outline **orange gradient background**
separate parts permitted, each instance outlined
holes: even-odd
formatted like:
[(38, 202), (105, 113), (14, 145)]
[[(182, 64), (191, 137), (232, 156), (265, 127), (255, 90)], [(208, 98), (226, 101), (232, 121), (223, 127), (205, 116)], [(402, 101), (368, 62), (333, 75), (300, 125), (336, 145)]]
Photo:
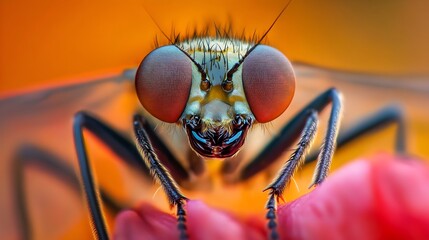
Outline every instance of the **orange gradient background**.
[[(50, 84), (60, 84), (59, 79), (104, 72), (137, 65), (145, 54), (152, 49), (156, 34), (161, 42), (165, 41), (156, 26), (155, 21), (168, 34), (173, 25), (178, 33), (210, 21), (225, 22), (230, 18), (239, 33), (245, 28), (250, 33), (256, 30), (259, 34), (267, 28), (283, 6), (285, 1), (196, 1), (140, 1), (136, 0), (116, 1), (81, 1), (65, 2), (48, 0), (44, 1), (8, 1), (2, 0), (0, 11), (0, 80), (0, 95), (8, 95), (25, 90)], [(290, 59), (332, 68), (366, 72), (396, 74), (421, 74), (429, 72), (429, 55), (428, 4), (424, 1), (413, 0), (409, 1), (348, 1), (334, 0), (328, 1), (298, 0), (293, 2), (268, 36), (269, 42), (287, 55)], [(149, 17), (148, 13), (153, 16), (155, 22)]]

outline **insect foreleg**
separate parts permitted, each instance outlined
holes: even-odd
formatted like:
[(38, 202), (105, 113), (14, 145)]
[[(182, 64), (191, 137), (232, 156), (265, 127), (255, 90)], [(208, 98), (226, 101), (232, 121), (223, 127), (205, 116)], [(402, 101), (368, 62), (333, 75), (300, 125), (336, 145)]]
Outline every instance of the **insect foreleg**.
[(276, 227), (276, 210), (277, 206), (278, 198), (281, 198), (285, 188), (289, 183), (294, 173), (303, 162), (303, 157), (308, 149), (311, 145), (313, 141), (316, 134), (318, 122), (318, 117), (316, 111), (309, 111), (309, 115), (304, 128), (302, 132), (301, 138), (296, 149), (292, 154), (290, 158), (284, 165), (275, 179), (265, 190), (270, 190), (269, 195), (269, 199), (266, 205), (268, 211), (267, 215), (268, 223), (268, 227), (270, 231), (270, 239), (278, 239), (278, 235)]
[(328, 122), (328, 126), (315, 172), (312, 185), (319, 184), (326, 178), (330, 165), (333, 153), (335, 148), (339, 125), (341, 110), (341, 99), (340, 94), (336, 89), (332, 88), (323, 93), (311, 102), (302, 110), (287, 124), (282, 129), (279, 135), (271, 141), (265, 149), (252, 161), (243, 169), (240, 175), (241, 179), (246, 179), (260, 171), (276, 160), (282, 155), (284, 151), (288, 150), (292, 142), (301, 134), (301, 139), (298, 144), (297, 148), (280, 172), (275, 181), (266, 188), (270, 190), (270, 196), (266, 207), (268, 210), (267, 217), (269, 221), (268, 226), (271, 232), (270, 239), (278, 239), (278, 235), (276, 229), (276, 214), (275, 212), (277, 200), (281, 197), (285, 187), (290, 180), (294, 172), (301, 162), (301, 160), (315, 135), (317, 118), (317, 113), (321, 112), (327, 105), (331, 103), (331, 113)]
[[(183, 167), (180, 162), (168, 148), (162, 140), (156, 133), (151, 125), (145, 119), (141, 119), (142, 126), (146, 132), (155, 151), (160, 161), (168, 170), (168, 171), (172, 176), (179, 184), (183, 181), (189, 180), (190, 175), (187, 169)], [(204, 163), (201, 158), (197, 156), (193, 151), (189, 151), (189, 160), (192, 161), (190, 165), (190, 170), (199, 175), (204, 169)]]
[(289, 150), (292, 145), (299, 137), (306, 123), (306, 119), (308, 118), (308, 112), (313, 110), (320, 113), (328, 104), (332, 103), (331, 115), (329, 121), (328, 130), (325, 137), (324, 144), (320, 158), (321, 162), (320, 166), (316, 171), (317, 181), (316, 183), (320, 182), (324, 176), (323, 173), (327, 171), (334, 149), (341, 110), (341, 100), (340, 94), (336, 89), (332, 88), (324, 92), (311, 102), (288, 122), (280, 131), (278, 135), (252, 160), (240, 172), (239, 180), (245, 180), (264, 170), (281, 156), (285, 151)]
[(159, 160), (157, 156), (152, 147), (151, 143), (145, 130), (143, 127), (143, 118), (139, 115), (134, 115), (134, 129), (138, 144), (143, 155), (146, 163), (150, 169), (154, 177), (159, 181), (165, 192), (168, 198), (170, 205), (177, 207), (177, 213), (178, 227), (180, 239), (187, 239), (188, 237), (186, 231), (186, 224), (185, 211), (183, 207), (184, 204), (187, 199), (180, 191), (176, 183), (167, 170)]

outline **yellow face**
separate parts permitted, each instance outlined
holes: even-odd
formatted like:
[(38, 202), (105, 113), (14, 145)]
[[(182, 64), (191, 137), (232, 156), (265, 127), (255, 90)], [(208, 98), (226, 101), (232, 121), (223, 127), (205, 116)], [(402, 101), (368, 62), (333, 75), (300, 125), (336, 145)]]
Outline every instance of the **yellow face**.
[[(192, 83), (189, 98), (181, 117), (185, 119), (196, 115), (200, 116), (202, 123), (202, 131), (204, 132), (214, 128), (223, 128), (231, 133), (233, 129), (232, 124), (235, 115), (248, 115), (253, 121), (254, 117), (247, 103), (241, 79), (238, 77), (241, 73), (241, 67), (232, 78), (230, 83), (231, 89), (225, 89), (226, 85), (228, 71), (243, 58), (247, 51), (252, 45), (240, 41), (233, 42), (226, 39), (221, 39), (201, 38), (181, 43), (179, 45), (197, 64), (192, 64)], [(200, 72), (199, 65), (202, 69), (203, 73)]]

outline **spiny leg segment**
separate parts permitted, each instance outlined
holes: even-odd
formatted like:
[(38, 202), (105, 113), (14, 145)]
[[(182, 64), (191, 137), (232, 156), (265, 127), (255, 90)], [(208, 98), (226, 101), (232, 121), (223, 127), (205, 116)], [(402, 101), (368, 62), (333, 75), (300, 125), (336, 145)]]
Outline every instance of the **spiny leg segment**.
[(317, 113), (322, 111), (328, 104), (332, 104), (330, 116), (328, 122), (328, 126), (313, 179), (312, 185), (320, 184), (326, 177), (330, 166), (332, 157), (335, 147), (338, 133), (341, 110), (341, 95), (336, 89), (332, 88), (323, 93), (311, 102), (288, 123), (281, 131), (280, 135), (274, 139), (270, 143), (262, 152), (243, 169), (240, 175), (241, 180), (246, 179), (252, 176), (262, 169), (257, 169), (257, 167), (264, 168), (277, 159), (288, 149), (290, 145), (297, 137), (301, 132), (301, 138), (295, 151), (280, 172), (276, 179), (266, 189), (270, 189), (269, 198), (266, 207), (268, 211), (267, 216), (271, 239), (278, 239), (276, 216), (276, 205), (292, 175), (299, 165), (306, 151), (310, 146), (315, 134), (317, 126)]
[[(406, 144), (406, 137), (405, 122), (401, 108), (396, 105), (392, 105), (383, 108), (370, 116), (360, 120), (357, 124), (344, 131), (339, 134), (337, 142), (337, 148), (341, 148), (345, 146), (350, 142), (366, 134), (368, 134), (386, 127), (392, 124), (396, 124), (397, 125), (394, 143), (394, 148), (397, 154), (407, 155)], [(296, 166), (297, 169), (301, 162), (299, 159), (296, 163), (290, 162), (296, 160), (296, 152), (298, 152), (306, 138), (306, 132), (311, 134), (311, 131), (307, 131), (305, 127), (297, 149), (292, 155), (289, 161), (287, 161), (274, 182), (268, 186), (266, 190), (270, 189), (270, 196), (266, 206), (268, 210), (267, 217), (269, 221), (268, 225), (271, 232), (270, 237), (272, 240), (278, 238), (278, 234), (276, 230), (275, 211), (278, 200), (281, 196), (286, 186), (288, 185), (293, 174), (293, 170), (289, 170)], [(317, 159), (317, 155), (320, 155), (319, 151), (314, 151), (304, 160), (304, 164), (310, 163)], [(322, 175), (316, 174), (312, 184), (317, 184), (321, 182), (320, 180)], [(311, 116), (306, 123), (310, 120)], [(331, 113), (331, 118), (333, 117)]]
[(301, 136), (301, 140), (299, 141), (298, 146), (291, 156), (289, 160), (286, 162), (276, 178), (264, 191), (270, 190), (269, 195), (269, 199), (266, 205), (268, 211), (266, 216), (268, 220), (268, 226), (270, 233), (270, 239), (277, 239), (279, 238), (277, 230), (276, 215), (277, 201), (281, 198), (285, 188), (289, 183), (294, 173), (299, 167), (303, 162), (303, 157), (305, 153), (311, 145), (313, 141), (316, 134), (318, 122), (317, 113), (316, 111), (311, 111)]
[(170, 205), (177, 207), (177, 213), (178, 227), (180, 239), (187, 239), (188, 237), (186, 231), (186, 213), (183, 207), (187, 199), (180, 191), (177, 185), (174, 180), (159, 160), (153, 149), (146, 132), (143, 126), (143, 118), (139, 115), (134, 115), (134, 129), (138, 144), (147, 165), (150, 169), (152, 174), (160, 183), (168, 197)]
[[(285, 151), (289, 149), (295, 141), (299, 138), (307, 120), (309, 110), (313, 110), (320, 112), (330, 103), (332, 102), (332, 109), (329, 124), (330, 125), (336, 124), (334, 128), (330, 128), (326, 134), (325, 141), (326, 143), (327, 139), (333, 140), (336, 136), (341, 110), (341, 104), (340, 93), (335, 88), (331, 88), (320, 95), (311, 102), (296, 115), (282, 128), (277, 136), (273, 138), (269, 144), (253, 159), (239, 172), (239, 181), (247, 180), (259, 172), (264, 170), (281, 156)], [(334, 150), (331, 146), (330, 150), (325, 153), (329, 155), (330, 151)], [(328, 157), (325, 154), (324, 158)]]

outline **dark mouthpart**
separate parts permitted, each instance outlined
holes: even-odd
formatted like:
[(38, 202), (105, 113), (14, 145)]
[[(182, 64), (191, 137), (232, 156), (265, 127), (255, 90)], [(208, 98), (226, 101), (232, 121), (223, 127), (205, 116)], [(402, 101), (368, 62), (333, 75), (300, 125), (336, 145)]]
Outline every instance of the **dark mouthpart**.
[(232, 124), (232, 131), (227, 131), (225, 127), (218, 127), (212, 128), (202, 131), (201, 122), (198, 118), (191, 118), (191, 120), (184, 120), (183, 123), (186, 130), (191, 147), (201, 156), (209, 158), (226, 158), (231, 157), (237, 153), (244, 143), (248, 130), (253, 122), (249, 119), (246, 119), (238, 115)]

